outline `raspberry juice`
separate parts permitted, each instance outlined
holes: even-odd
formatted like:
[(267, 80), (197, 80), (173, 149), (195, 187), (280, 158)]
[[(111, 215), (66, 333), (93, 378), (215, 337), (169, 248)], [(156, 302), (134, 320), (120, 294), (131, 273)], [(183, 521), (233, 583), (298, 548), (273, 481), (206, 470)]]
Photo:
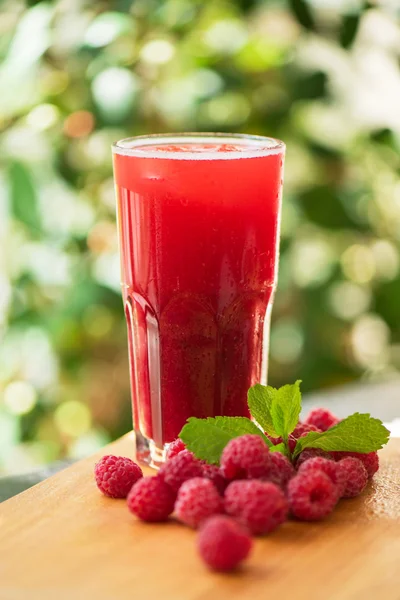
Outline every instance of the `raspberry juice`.
[(248, 416), (247, 391), (253, 383), (266, 381), (270, 313), (276, 285), (284, 150), (284, 144), (277, 140), (256, 136), (212, 134), (185, 134), (132, 138), (116, 143), (113, 148), (123, 296), (127, 324), (134, 426), (137, 434), (138, 457), (157, 464), (162, 460), (165, 445), (175, 439), (189, 416), (203, 417), (219, 415)]

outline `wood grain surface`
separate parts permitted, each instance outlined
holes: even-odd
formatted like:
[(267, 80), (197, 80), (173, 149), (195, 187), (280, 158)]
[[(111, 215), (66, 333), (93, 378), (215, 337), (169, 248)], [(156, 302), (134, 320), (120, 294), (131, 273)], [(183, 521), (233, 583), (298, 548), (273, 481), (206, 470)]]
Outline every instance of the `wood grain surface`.
[(256, 539), (253, 555), (238, 573), (224, 575), (209, 572), (197, 557), (195, 542), (196, 533), (174, 522), (152, 525), (138, 522), (127, 510), (124, 501), (107, 499), (97, 491), (92, 474), (94, 463), (101, 455), (111, 453), (133, 457), (134, 445), (133, 435), (128, 435), (96, 455), (80, 462), (0, 505), (0, 600), (110, 600), (128, 599), (149, 600), (268, 600), (272, 598), (293, 598), (297, 600), (400, 600), (400, 439), (393, 439), (381, 453), (381, 469), (362, 496), (351, 500), (342, 501), (330, 518), (323, 522), (311, 524), (290, 521), (270, 536)]

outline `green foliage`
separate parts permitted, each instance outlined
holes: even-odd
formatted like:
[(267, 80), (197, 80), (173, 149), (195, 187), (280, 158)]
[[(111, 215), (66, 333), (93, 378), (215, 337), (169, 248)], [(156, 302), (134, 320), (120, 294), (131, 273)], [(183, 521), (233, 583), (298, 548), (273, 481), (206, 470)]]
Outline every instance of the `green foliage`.
[(289, 0), (289, 4), (294, 15), (300, 24), (305, 28), (311, 30), (315, 30), (315, 21), (310, 7), (307, 0)]
[(357, 33), (361, 18), (361, 13), (350, 13), (343, 16), (342, 23), (340, 31), (340, 41), (341, 45), (345, 48), (349, 48), (354, 41)]
[(344, 419), (333, 427), (322, 433), (316, 432), (310, 432), (305, 436), (298, 439), (294, 453), (294, 458), (306, 448), (318, 448), (327, 451), (343, 451), (363, 453), (373, 452), (381, 449), (388, 441), (390, 433), (384, 426), (380, 420), (373, 418), (368, 414), (362, 414), (356, 413)]
[(12, 213), (13, 217), (28, 227), (32, 236), (36, 234), (40, 234), (40, 215), (37, 203), (37, 199), (36, 190), (29, 172), (27, 168), (24, 164), (17, 162), (12, 162), (9, 169), (10, 187), (10, 194)]
[[(80, 456), (130, 428), (129, 391), (125, 325), (120, 294), (110, 143), (117, 138), (158, 131), (213, 130), (258, 133), (283, 138), (287, 144), (279, 284), (274, 307), (270, 351), (269, 380), (275, 386), (302, 378), (305, 391), (398, 370), (400, 280), (399, 127), (396, 99), (398, 87), (398, 41), (389, 7), (355, 3), (350, 14), (346, 4), (293, 0), (287, 2), (171, 0), (105, 0), (101, 3), (48, 1), (17, 3), (6, 0), (0, 45), (0, 245), (0, 414), (11, 433), (0, 446), (0, 470), (18, 469), (65, 455)], [(389, 43), (381, 50), (386, 27)]]
[(211, 464), (218, 464), (223, 450), (230, 440), (245, 434), (259, 435), (269, 447), (273, 447), (270, 441), (257, 426), (256, 424), (246, 417), (226, 417), (218, 416), (201, 419), (193, 417), (189, 418), (179, 435), (186, 447), (194, 453), (198, 458), (206, 461)]
[(251, 387), (248, 392), (248, 406), (252, 416), (266, 433), (274, 437), (282, 437), (287, 442), (288, 436), (295, 428), (299, 420), (301, 409), (301, 404), (300, 379), (293, 384), (287, 384), (278, 389), (271, 386), (265, 386), (258, 384)]
[[(199, 458), (213, 464), (218, 464), (225, 446), (233, 439), (242, 435), (251, 434), (260, 436), (273, 452), (279, 451), (292, 459), (289, 438), (298, 423), (302, 405), (300, 380), (292, 384), (286, 384), (278, 389), (257, 384), (248, 390), (248, 403), (251, 417), (256, 420), (261, 429), (249, 418), (220, 416), (201, 419), (193, 417), (189, 418), (179, 435), (187, 448)], [(390, 433), (380, 420), (372, 417), (368, 414), (354, 413), (324, 432), (311, 432), (297, 440), (293, 455), (295, 459), (305, 448), (318, 448), (329, 452), (344, 451), (367, 453), (381, 449), (388, 442)], [(281, 437), (283, 441), (275, 447), (262, 429), (269, 435)]]

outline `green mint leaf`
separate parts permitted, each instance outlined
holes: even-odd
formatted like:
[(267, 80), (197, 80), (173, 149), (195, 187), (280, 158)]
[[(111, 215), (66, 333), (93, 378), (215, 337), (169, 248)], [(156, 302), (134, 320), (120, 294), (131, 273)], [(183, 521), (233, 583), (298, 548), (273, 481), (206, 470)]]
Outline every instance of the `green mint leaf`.
[(298, 423), (299, 417), (301, 410), (301, 404), (300, 379), (293, 384), (285, 385), (278, 389), (268, 386), (268, 390), (271, 397), (271, 403), (270, 408), (273, 425), (277, 435), (282, 437), (284, 441), (287, 440), (289, 435), (294, 429)]
[(202, 419), (190, 417), (182, 429), (179, 436), (185, 444), (188, 449), (194, 453), (197, 458), (204, 460), (211, 464), (218, 464), (223, 450), (229, 441), (234, 438), (246, 434), (253, 434), (260, 435), (268, 446), (272, 446), (272, 444), (255, 423), (245, 417), (227, 417), (219, 416)]
[(368, 414), (355, 413), (343, 420), (333, 427), (323, 433), (311, 432), (305, 436), (298, 439), (293, 456), (295, 457), (306, 448), (318, 448), (327, 451), (347, 451), (363, 453), (367, 453), (381, 449), (388, 441), (390, 433), (379, 419), (373, 418)]
[(272, 388), (260, 384), (256, 384), (248, 390), (248, 405), (251, 415), (265, 432), (273, 437), (279, 437), (274, 427), (271, 413), (272, 395), (270, 391)]

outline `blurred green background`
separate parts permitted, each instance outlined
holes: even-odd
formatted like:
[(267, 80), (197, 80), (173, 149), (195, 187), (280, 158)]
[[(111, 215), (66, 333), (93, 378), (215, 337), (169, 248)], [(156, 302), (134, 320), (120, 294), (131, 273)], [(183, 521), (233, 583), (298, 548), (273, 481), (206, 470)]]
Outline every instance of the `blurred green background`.
[(151, 132), (195, 130), (251, 132), (281, 137), (287, 145), (279, 288), (274, 308), (271, 341), (270, 382), (276, 385), (302, 378), (304, 391), (333, 386), (352, 380), (383, 377), (400, 370), (400, 71), (400, 32), (396, 1), (361, 2), (356, 0), (212, 0), (62, 0), (47, 2), (3, 0), (0, 30), (0, 472), (21, 471), (61, 457), (81, 457), (131, 428), (125, 321), (120, 294), (110, 143), (118, 138)]

